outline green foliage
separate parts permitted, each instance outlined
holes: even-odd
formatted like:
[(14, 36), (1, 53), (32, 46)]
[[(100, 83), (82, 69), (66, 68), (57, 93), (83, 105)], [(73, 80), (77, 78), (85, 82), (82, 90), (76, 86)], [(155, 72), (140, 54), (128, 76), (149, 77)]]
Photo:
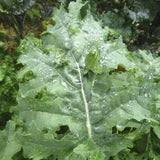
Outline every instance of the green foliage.
[(158, 19), (160, 18), (160, 11), (159, 9), (160, 1), (154, 1), (148, 0), (150, 1), (136, 0), (116, 0), (112, 1), (108, 0), (110, 1), (102, 1), (98, 2), (98, 1), (91, 2), (91, 4), (96, 3), (98, 7), (97, 12), (100, 12), (100, 19), (102, 19), (103, 23), (108, 26), (114, 29), (123, 36), (125, 42), (130, 46), (131, 50), (135, 44), (137, 48), (143, 47), (141, 46), (145, 45), (144, 48), (148, 46), (147, 45), (157, 41), (159, 36), (159, 28), (160, 24)]
[[(60, 160), (99, 160), (120, 159), (124, 160), (133, 159), (158, 159), (160, 154), (160, 148), (159, 144), (160, 138), (159, 121), (160, 81), (159, 67), (160, 68), (159, 58), (154, 59), (150, 53), (140, 50), (136, 53), (129, 52), (124, 44), (121, 36), (100, 22), (95, 20), (88, 9), (90, 7), (88, 3), (82, 3), (79, 1), (70, 3), (67, 11), (62, 7), (54, 10), (54, 15), (52, 19), (56, 25), (49, 24), (41, 39), (34, 38), (33, 35), (26, 37), (21, 43), (17, 51), (22, 54), (17, 61), (25, 67), (18, 73), (18, 77), (21, 81), (17, 98), (18, 103), (14, 110), (15, 112), (14, 121), (9, 121), (5, 130), (1, 131), (0, 134), (3, 139), (2, 151), (10, 151), (7, 155), (6, 152), (0, 152), (1, 158), (5, 160), (8, 154), (9, 160), (23, 150), (24, 157), (35, 160), (45, 159)], [(1, 79), (4, 79), (3, 70), (1, 74)], [(111, 41), (110, 36), (114, 37)], [(14, 144), (15, 148), (10, 147)], [(9, 138), (9, 141), (4, 140)]]
[(16, 98), (18, 87), (16, 75), (15, 62), (14, 58), (8, 55), (4, 56), (3, 53), (0, 57), (0, 103), (0, 129), (4, 128), (5, 125), (7, 120), (9, 120), (11, 117), (10, 113), (11, 111), (11, 106), (15, 105), (16, 103)]
[(116, 30), (116, 32), (122, 35), (124, 39), (125, 40), (127, 41), (129, 39), (135, 40), (137, 39), (137, 35), (135, 31), (133, 32), (132, 33), (132, 29), (136, 30), (135, 29), (131, 23), (130, 24), (126, 21), (124, 17), (116, 13), (109, 11), (108, 12), (101, 15), (102, 20), (104, 25), (109, 26), (111, 28)]
[[(70, 0), (54, 0), (56, 1), (48, 0), (43, 0), (45, 1), (39, 0), (0, 0), (0, 22), (4, 23), (4, 24), (8, 25), (12, 28), (13, 28), (17, 35), (17, 37), (15, 40), (20, 43), (20, 39), (22, 39), (30, 32), (38, 32), (39, 35), (43, 30), (47, 29), (46, 28), (46, 26), (45, 22), (52, 16), (53, 8), (54, 7), (58, 7), (60, 3), (64, 4), (67, 9), (68, 3), (69, 5)], [(0, 45), (3, 45), (2, 42)], [(48, 21), (47, 24), (49, 23)]]
[[(1, 49), (4, 45), (4, 42), (3, 41), (8, 32), (6, 31), (0, 30), (0, 47)], [(0, 24), (0, 28), (1, 30), (1, 26)]]
[(23, 25), (25, 18), (25, 16), (27, 12), (32, 6), (35, 2), (35, 0), (21, 0), (23, 1), (15, 0), (0, 0), (1, 9), (0, 10), (0, 17), (1, 15), (0, 21), (3, 22), (7, 22), (13, 29), (14, 27), (15, 32), (16, 32), (19, 39), (22, 38), (23, 38), (24, 30)]
[(3, 8), (3, 12), (7, 13), (11, 13), (15, 15), (19, 15), (23, 14), (28, 10), (29, 10), (31, 6), (35, 3), (35, 0), (20, 0), (22, 1), (16, 0), (1, 0), (0, 3)]

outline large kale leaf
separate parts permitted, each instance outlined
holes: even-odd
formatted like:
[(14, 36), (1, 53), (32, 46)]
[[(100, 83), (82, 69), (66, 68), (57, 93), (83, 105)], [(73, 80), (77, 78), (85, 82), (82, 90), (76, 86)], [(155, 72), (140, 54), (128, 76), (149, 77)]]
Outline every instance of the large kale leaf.
[[(126, 156), (133, 147), (135, 140), (141, 139), (144, 134), (149, 134), (152, 127), (155, 134), (160, 137), (160, 131), (153, 127), (159, 125), (158, 111), (159, 91), (159, 76), (158, 68), (160, 65), (150, 54), (147, 55), (143, 50), (138, 53), (130, 53), (124, 44), (121, 37), (112, 30), (106, 27), (102, 28), (101, 22), (98, 22), (90, 15), (88, 2), (83, 4), (79, 1), (70, 3), (68, 12), (62, 7), (54, 11), (53, 21), (56, 25), (49, 25), (41, 40), (35, 38), (31, 35), (25, 38), (21, 43), (19, 50), (22, 54), (18, 62), (23, 64), (24, 68), (19, 72), (18, 76), (21, 80), (19, 88), (18, 104), (15, 110), (17, 114), (16, 122), (23, 132), (17, 132), (17, 139), (22, 146), (25, 156), (32, 159), (37, 160), (48, 158), (49, 159), (87, 160), (106, 160), (124, 152)], [(108, 40), (108, 35), (113, 35), (114, 40)]]

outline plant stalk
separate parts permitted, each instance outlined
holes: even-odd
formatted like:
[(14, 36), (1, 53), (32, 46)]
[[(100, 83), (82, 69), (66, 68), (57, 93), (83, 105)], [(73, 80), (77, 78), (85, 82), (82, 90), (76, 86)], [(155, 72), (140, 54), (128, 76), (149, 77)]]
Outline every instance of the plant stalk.
[(75, 60), (79, 75), (81, 87), (81, 91), (84, 103), (85, 107), (86, 115), (86, 124), (88, 131), (88, 135), (89, 139), (92, 139), (92, 132), (90, 120), (89, 113), (89, 109), (88, 104), (86, 98), (86, 96), (84, 90), (84, 86), (83, 85), (81, 71), (79, 65), (77, 62), (77, 61), (74, 56), (73, 53), (72, 55), (74, 59)]

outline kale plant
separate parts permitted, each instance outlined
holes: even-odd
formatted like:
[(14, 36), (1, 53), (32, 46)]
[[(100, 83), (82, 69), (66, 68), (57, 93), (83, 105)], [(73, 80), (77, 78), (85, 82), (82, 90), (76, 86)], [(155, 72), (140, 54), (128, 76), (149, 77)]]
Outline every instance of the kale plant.
[[(23, 64), (23, 68), (18, 74), (20, 81), (19, 90), (17, 98), (18, 104), (15, 108), (15, 116), (13, 120), (8, 122), (6, 129), (0, 132), (1, 149), (0, 156), (2, 160), (10, 160), (18, 152), (23, 151), (24, 157), (35, 160), (47, 159), (48, 160), (101, 160), (120, 159), (124, 160), (133, 159), (160, 159), (160, 119), (159, 115), (160, 99), (160, 85), (159, 58), (154, 59), (150, 53), (140, 50), (136, 53), (129, 52), (123, 42), (122, 37), (113, 30), (107, 27), (102, 27), (101, 21), (96, 21), (93, 17), (90, 12), (88, 3), (83, 3), (79, 0), (76, 2), (71, 2), (67, 11), (62, 7), (54, 10), (54, 15), (52, 19), (56, 25), (49, 25), (41, 39), (35, 38), (31, 35), (22, 40), (18, 51), (22, 54), (17, 62)], [(108, 39), (111, 34), (115, 39)]]

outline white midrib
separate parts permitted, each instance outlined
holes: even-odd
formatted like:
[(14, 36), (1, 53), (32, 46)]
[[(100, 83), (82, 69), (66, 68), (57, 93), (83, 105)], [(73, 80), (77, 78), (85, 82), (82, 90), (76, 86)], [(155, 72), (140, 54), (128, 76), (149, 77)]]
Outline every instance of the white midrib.
[(89, 113), (89, 109), (88, 104), (86, 98), (86, 96), (84, 90), (84, 86), (83, 85), (81, 71), (79, 65), (76, 60), (74, 56), (73, 55), (74, 60), (75, 60), (79, 75), (81, 87), (81, 91), (84, 103), (85, 107), (86, 115), (86, 125), (88, 132), (88, 136), (90, 140), (92, 137), (92, 132), (90, 120)]

